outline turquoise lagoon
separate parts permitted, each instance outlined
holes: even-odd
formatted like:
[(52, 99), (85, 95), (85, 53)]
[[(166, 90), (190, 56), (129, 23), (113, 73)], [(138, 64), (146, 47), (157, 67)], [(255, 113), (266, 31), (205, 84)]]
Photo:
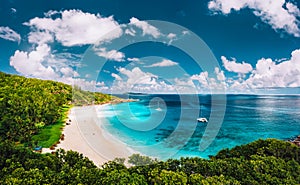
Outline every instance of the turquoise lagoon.
[[(229, 148), (254, 141), (261, 138), (275, 138), (285, 140), (291, 139), (300, 134), (300, 96), (294, 95), (218, 95), (158, 95), (136, 94), (128, 98), (139, 99), (139, 101), (106, 106), (99, 110), (103, 122), (102, 126), (111, 134), (126, 144), (131, 148), (145, 155), (153, 156), (163, 160), (170, 158), (190, 157), (195, 156), (206, 158), (215, 154), (222, 149)], [(210, 141), (204, 133), (216, 132), (216, 136), (212, 138), (207, 147), (199, 149), (200, 142)], [(199, 123), (196, 121), (197, 117), (205, 117), (209, 119), (209, 123)], [(214, 115), (218, 117), (218, 121), (211, 123), (210, 121), (214, 119)], [(221, 96), (215, 99), (215, 96)]]

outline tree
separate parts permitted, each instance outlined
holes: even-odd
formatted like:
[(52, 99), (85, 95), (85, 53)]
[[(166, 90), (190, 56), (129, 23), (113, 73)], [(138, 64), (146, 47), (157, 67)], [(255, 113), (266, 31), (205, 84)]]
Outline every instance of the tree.
[(152, 164), (158, 161), (155, 159), (153, 159), (147, 156), (143, 156), (139, 154), (131, 154), (133, 155), (129, 156), (129, 160), (127, 161), (131, 164), (136, 165), (147, 165)]

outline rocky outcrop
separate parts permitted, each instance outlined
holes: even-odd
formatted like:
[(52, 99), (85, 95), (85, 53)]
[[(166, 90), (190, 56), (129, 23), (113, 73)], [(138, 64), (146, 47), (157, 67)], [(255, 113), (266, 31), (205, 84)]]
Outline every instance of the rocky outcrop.
[(298, 136), (293, 140), (291, 141), (290, 142), (300, 147), (300, 135)]
[(124, 103), (133, 102), (140, 101), (137, 99), (114, 99), (109, 103), (113, 104)]

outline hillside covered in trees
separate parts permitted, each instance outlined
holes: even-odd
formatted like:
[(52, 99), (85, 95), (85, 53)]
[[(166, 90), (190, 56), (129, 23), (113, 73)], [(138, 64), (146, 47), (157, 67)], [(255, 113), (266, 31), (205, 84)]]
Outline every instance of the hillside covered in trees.
[[(70, 106), (106, 102), (111, 101), (113, 97), (99, 93), (86, 92), (58, 82), (38, 80), (0, 73), (0, 133), (1, 137), (0, 144), (0, 184), (100, 184), (199, 184), (285, 184), (300, 184), (300, 148), (288, 142), (273, 139), (261, 140), (231, 149), (225, 149), (209, 159), (192, 158), (170, 159), (166, 161), (157, 161), (137, 154), (130, 157), (128, 161), (133, 166), (127, 167), (123, 164), (125, 159), (117, 159), (107, 163), (99, 168), (88, 159), (76, 152), (59, 150), (53, 154), (41, 154), (33, 152), (27, 144), (31, 142), (33, 137), (38, 134), (46, 127), (55, 124), (61, 119), (65, 108)], [(75, 95), (76, 101), (72, 100)]]
[(64, 108), (74, 105), (97, 104), (111, 101), (112, 97), (101, 93), (94, 93), (80, 90), (79, 88), (72, 88), (72, 86), (58, 82), (27, 78), (15, 75), (11, 75), (0, 72), (0, 130), (1, 140), (17, 141), (23, 143), (30, 142), (33, 135), (38, 133), (43, 128), (61, 121), (62, 115)]

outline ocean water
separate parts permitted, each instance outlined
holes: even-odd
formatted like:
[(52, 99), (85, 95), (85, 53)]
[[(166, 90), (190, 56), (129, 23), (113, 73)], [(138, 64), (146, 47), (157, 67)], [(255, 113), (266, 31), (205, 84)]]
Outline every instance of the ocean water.
[[(106, 106), (99, 111), (99, 117), (104, 123), (102, 126), (110, 133), (133, 149), (145, 155), (156, 157), (162, 160), (170, 158), (190, 157), (195, 156), (206, 158), (210, 155), (214, 155), (222, 149), (229, 148), (254, 141), (261, 138), (275, 138), (285, 140), (289, 140), (300, 134), (300, 96), (282, 95), (177, 95), (153, 95), (134, 94), (129, 96), (140, 101)], [(206, 117), (210, 121), (207, 123), (198, 123), (196, 119), (199, 117)]]

